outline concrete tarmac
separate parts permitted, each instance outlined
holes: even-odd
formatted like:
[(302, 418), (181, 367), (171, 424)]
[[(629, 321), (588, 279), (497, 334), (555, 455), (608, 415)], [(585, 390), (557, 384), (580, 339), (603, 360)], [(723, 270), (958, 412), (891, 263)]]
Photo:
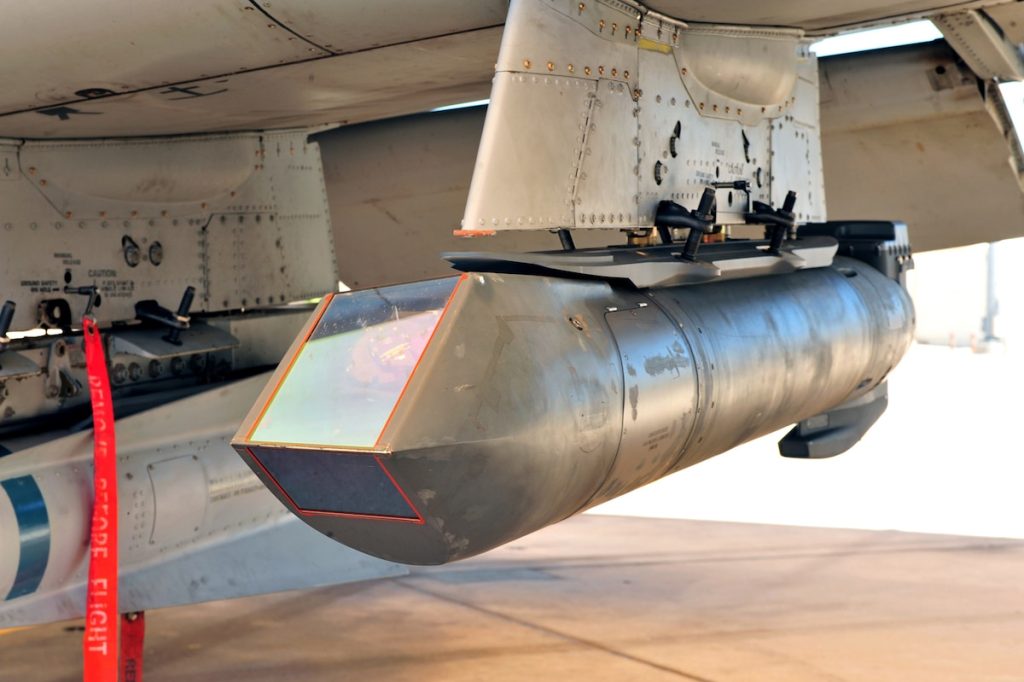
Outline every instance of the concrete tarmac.
[[(840, 681), (1024, 681), (1024, 541), (886, 532), (582, 515), (477, 558), (438, 569), (416, 569), (405, 578), (166, 609), (147, 613), (145, 681), (400, 681), (541, 680)], [(0, 680), (26, 682), (73, 681), (81, 678), (79, 623), (63, 623), (0, 633)]]

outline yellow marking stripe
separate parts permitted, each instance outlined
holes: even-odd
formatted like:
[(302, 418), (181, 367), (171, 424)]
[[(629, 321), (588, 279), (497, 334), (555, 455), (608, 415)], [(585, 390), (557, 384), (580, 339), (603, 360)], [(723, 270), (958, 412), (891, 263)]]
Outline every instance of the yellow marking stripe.
[(23, 627), (17, 627), (5, 629), (0, 629), (0, 636), (2, 636), (15, 633), (16, 632), (29, 629), (28, 625)]
[(672, 46), (664, 43), (659, 42), (646, 38), (641, 38), (638, 44), (640, 49), (658, 52), (665, 54), (668, 54), (672, 52)]

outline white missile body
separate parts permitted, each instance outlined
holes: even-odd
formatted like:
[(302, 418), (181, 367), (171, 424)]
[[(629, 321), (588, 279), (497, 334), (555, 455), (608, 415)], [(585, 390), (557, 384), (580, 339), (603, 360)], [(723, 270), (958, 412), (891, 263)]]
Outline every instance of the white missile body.
[[(230, 448), (228, 438), (269, 377), (264, 374), (202, 393), (117, 421), (121, 611), (125, 612), (402, 574), (405, 569), (340, 546), (297, 521), (266, 489)], [(83, 615), (92, 488), (92, 430), (44, 434), (2, 444), (7, 453), (0, 460), (0, 628), (73, 618)]]

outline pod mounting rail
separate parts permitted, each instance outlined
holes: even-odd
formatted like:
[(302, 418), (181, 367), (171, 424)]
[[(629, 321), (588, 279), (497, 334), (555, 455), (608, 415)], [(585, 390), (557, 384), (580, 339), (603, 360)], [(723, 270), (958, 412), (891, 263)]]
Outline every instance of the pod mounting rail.
[(703, 245), (695, 261), (683, 258), (683, 244), (677, 243), (638, 248), (628, 247), (614, 247), (526, 253), (502, 252), (450, 252), (442, 255), (457, 270), (468, 272), (492, 272), (514, 274), (543, 274), (598, 279), (624, 280), (639, 288), (657, 288), (788, 273), (804, 269), (831, 266), (840, 243), (832, 236), (817, 236), (786, 242), (775, 255), (769, 252), (769, 242), (760, 240), (741, 240)]

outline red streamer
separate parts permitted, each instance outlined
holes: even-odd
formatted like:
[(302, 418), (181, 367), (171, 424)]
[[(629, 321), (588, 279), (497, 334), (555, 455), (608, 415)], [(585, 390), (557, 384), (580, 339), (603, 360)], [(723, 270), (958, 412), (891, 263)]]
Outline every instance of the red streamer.
[(83, 644), (85, 682), (118, 682), (118, 558), (117, 537), (118, 508), (114, 419), (106, 359), (101, 335), (95, 321), (86, 316), (83, 320), (83, 333), (94, 428), (94, 495), (91, 526), (85, 625)]

